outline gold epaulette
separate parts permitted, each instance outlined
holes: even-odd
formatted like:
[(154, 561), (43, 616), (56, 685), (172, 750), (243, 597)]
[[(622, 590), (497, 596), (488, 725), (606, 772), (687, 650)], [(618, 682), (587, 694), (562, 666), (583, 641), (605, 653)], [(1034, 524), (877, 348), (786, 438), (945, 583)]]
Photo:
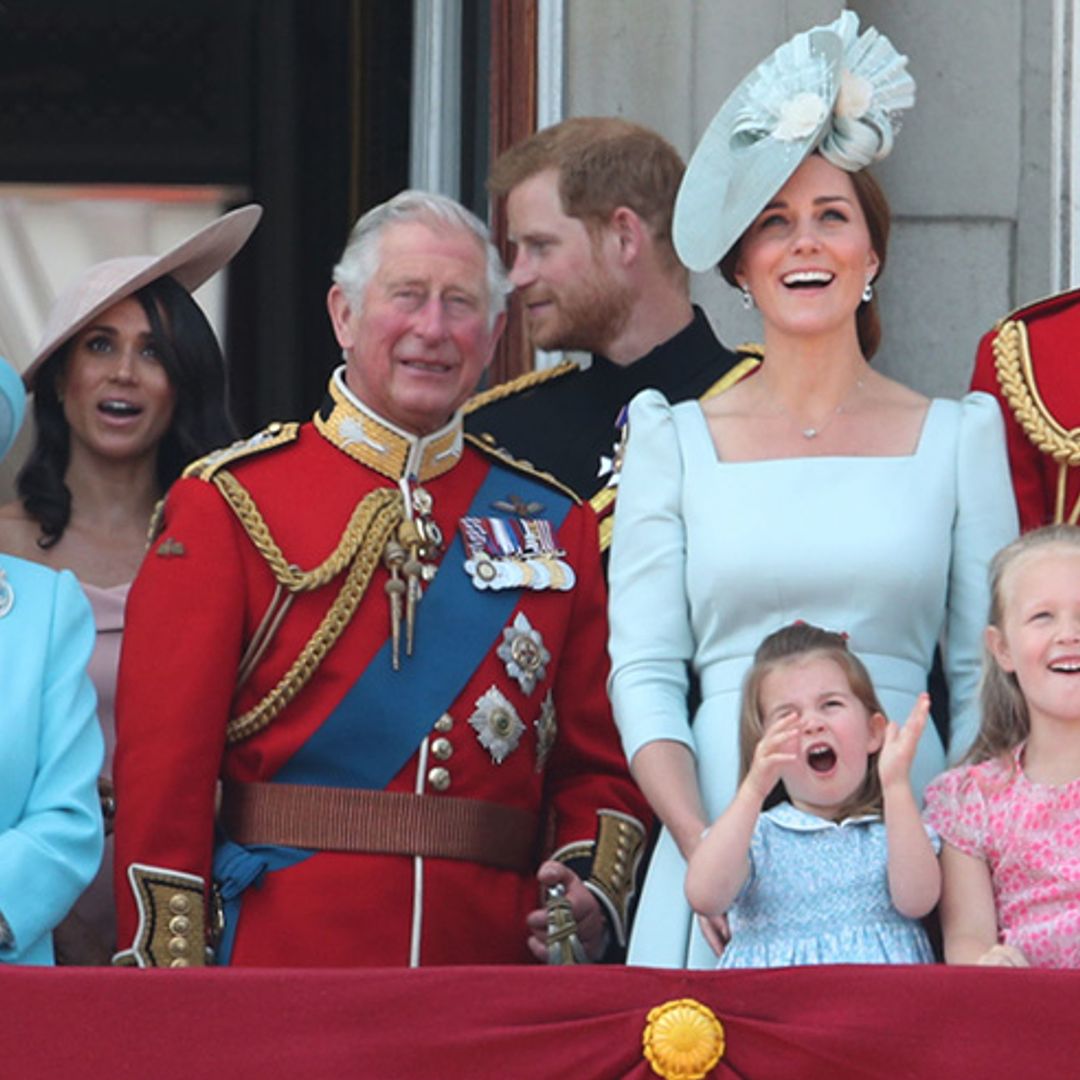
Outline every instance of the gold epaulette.
[(531, 462), (516, 458), (506, 450), (494, 444), (490, 436), (479, 437), (467, 432), (464, 437), (469, 444), (513, 470), (545, 483), (571, 499), (576, 506), (582, 503), (581, 497), (551, 474), (535, 467)]
[(467, 415), (487, 405), (576, 371), (582, 370), (579, 365), (571, 361), (565, 361), (553, 367), (528, 372), (476, 394), (464, 403), (463, 412)]
[(293, 442), (298, 438), (300, 426), (296, 421), (286, 423), (275, 421), (246, 439), (238, 440), (226, 447), (217, 449), (198, 459), (187, 466), (181, 475), (185, 478), (193, 477), (209, 481), (217, 471), (249, 456)]
[(736, 352), (740, 359), (701, 395), (699, 400), (704, 401), (723, 393), (747, 375), (758, 368), (764, 359), (764, 346), (752, 343), (744, 343), (737, 347)]

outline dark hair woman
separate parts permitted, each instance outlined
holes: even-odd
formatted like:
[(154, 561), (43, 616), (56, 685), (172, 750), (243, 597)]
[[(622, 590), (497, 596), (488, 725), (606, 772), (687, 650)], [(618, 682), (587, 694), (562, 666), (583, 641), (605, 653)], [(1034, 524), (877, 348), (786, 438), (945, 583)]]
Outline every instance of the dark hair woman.
[[(262, 212), (252, 205), (224, 216), (160, 257), (138, 256), (113, 259), (88, 268), (59, 296), (48, 317), (42, 343), (22, 377), (34, 394), (35, 442), (17, 478), (19, 501), (0, 508), (0, 550), (55, 568), (74, 572), (94, 609), (97, 641), (90, 667), (106, 742), (105, 768), (100, 781), (107, 831), (113, 803), (110, 776), (114, 735), (113, 704), (126, 593), (142, 557), (154, 506), (188, 462), (232, 440), (235, 432), (226, 407), (224, 362), (215, 334), (190, 293), (231, 259), (248, 239)], [(107, 963), (114, 948), (110, 844), (99, 876), (55, 935), (58, 960), (68, 963)]]

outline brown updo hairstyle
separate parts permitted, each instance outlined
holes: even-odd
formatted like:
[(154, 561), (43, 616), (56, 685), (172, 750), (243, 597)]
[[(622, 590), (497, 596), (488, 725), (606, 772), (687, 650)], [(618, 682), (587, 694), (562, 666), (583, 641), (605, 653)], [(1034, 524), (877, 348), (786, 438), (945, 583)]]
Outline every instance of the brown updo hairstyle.
[[(880, 280), (886, 265), (888, 239), (891, 225), (891, 210), (883, 189), (869, 171), (864, 169), (849, 174), (858, 201), (866, 220), (872, 248), (880, 262), (874, 281), (875, 286)], [(882, 335), (876, 290), (870, 301), (861, 302), (856, 312), (856, 327), (860, 348), (865, 358), (869, 361), (879, 348)], [(724, 278), (734, 289), (739, 287), (734, 272), (739, 258), (741, 239), (720, 260), (719, 269)]]

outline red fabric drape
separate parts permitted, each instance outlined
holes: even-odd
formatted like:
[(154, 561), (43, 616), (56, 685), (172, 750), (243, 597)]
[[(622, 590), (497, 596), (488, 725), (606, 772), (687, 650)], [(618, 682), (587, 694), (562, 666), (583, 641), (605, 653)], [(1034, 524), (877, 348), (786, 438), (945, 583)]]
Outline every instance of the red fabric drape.
[(172, 971), (11, 969), (0, 972), (0, 1021), (3, 1076), (43, 1080), (99, 1077), (165, 1080), (200, 1077), (255, 1078), (508, 1078), (512, 1080), (648, 1078), (654, 1076), (640, 1049), (647, 1011), (669, 999), (692, 997), (710, 1006), (724, 1025), (728, 1048), (712, 1076), (807, 1078), (1063, 1077), (1078, 1073), (1080, 973), (936, 967), (882, 968), (836, 966), (778, 971), (716, 973), (617, 968), (472, 967), (419, 970), (233, 970)]

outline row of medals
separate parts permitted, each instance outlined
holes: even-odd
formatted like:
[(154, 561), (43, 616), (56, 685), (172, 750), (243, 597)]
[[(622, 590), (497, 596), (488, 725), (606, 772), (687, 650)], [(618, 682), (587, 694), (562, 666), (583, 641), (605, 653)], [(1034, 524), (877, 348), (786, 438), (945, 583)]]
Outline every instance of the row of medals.
[[(572, 567), (562, 557), (565, 553), (554, 545), (549, 522), (518, 517), (519, 528), (528, 539), (527, 549), (513, 543), (505, 550), (498, 550), (491, 537), (494, 519), (467, 517), (461, 521), (462, 536), (468, 555), (464, 565), (475, 587), (482, 590), (521, 589), (569, 591), (577, 581)], [(395, 671), (400, 669), (402, 625), (405, 629), (405, 652), (408, 657), (413, 653), (416, 613), (424, 585), (435, 578), (438, 557), (443, 545), (443, 534), (432, 516), (433, 500), (429, 492), (418, 486), (411, 491), (411, 515), (407, 515), (385, 546), (383, 560), (389, 574), (385, 587), (390, 605), (392, 664)]]

